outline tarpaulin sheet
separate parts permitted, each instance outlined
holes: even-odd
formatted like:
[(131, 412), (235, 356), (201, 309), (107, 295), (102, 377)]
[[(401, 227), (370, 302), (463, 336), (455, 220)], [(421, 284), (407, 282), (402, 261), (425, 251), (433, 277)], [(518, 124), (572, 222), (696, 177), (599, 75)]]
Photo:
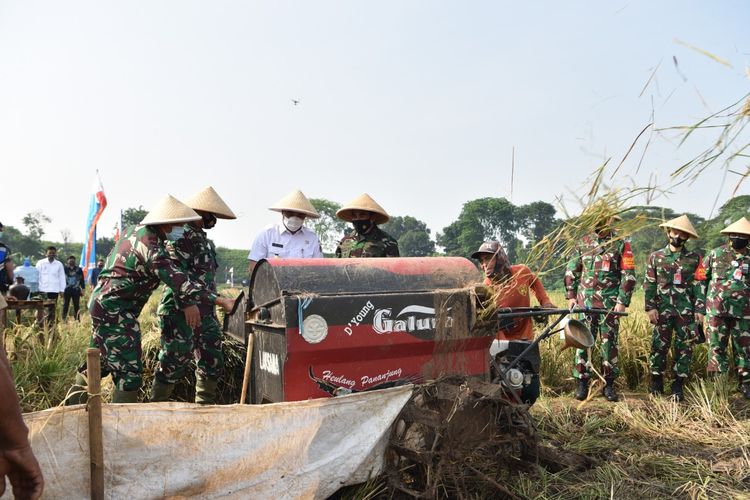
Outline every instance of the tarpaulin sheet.
[[(184, 403), (110, 404), (103, 406), (104, 477), (106, 499), (184, 498), (189, 497), (212, 498), (326, 498), (343, 486), (364, 482), (380, 472), (391, 426), (412, 393), (411, 385), (389, 389), (349, 395), (335, 398), (263, 405), (202, 406)], [(83, 405), (53, 409), (24, 415), (34, 452), (40, 463), (45, 479), (44, 498), (89, 499), (89, 462), (87, 413)]]

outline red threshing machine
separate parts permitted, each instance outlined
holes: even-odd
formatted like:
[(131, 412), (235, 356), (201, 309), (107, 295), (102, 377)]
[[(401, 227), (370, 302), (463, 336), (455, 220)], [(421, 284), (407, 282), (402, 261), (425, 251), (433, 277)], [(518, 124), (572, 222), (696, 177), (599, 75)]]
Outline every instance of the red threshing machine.
[(456, 374), (489, 377), (488, 349), (495, 333), (494, 329), (476, 325), (476, 302), (471, 286), (483, 281), (481, 274), (469, 260), (458, 257), (430, 257), (426, 258), (289, 259), (260, 260), (254, 268), (246, 308), (228, 319), (226, 331), (234, 337), (245, 342), (253, 334), (250, 401), (254, 403), (304, 400), (388, 387), (399, 384), (433, 379), (442, 374)]

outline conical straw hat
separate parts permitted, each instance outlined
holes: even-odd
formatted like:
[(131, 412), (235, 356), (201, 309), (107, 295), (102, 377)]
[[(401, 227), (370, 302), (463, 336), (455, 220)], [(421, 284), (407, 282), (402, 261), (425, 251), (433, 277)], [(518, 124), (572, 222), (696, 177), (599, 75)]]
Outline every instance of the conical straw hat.
[(349, 222), (353, 221), (351, 212), (356, 210), (361, 211), (367, 211), (376, 214), (376, 216), (374, 220), (375, 224), (383, 224), (389, 220), (389, 216), (385, 210), (366, 193), (362, 194), (337, 211), (336, 215), (341, 219)]
[(192, 209), (169, 194), (158, 203), (148, 213), (140, 223), (144, 225), (173, 224), (180, 224), (201, 219), (201, 217)]
[(279, 212), (286, 211), (291, 211), (305, 214), (308, 218), (319, 218), (320, 215), (312, 204), (304, 194), (299, 190), (295, 190), (285, 196), (279, 200), (268, 209)]
[(739, 234), (750, 235), (750, 222), (744, 216), (742, 218), (731, 224), (721, 231), (722, 234)]
[(679, 230), (687, 233), (694, 238), (699, 238), (697, 232), (686, 214), (682, 216), (672, 219), (661, 224), (658, 226), (660, 227)]
[(236, 219), (236, 216), (210, 185), (186, 201), (186, 205), (197, 211), (209, 212), (213, 214), (218, 218), (225, 219)]

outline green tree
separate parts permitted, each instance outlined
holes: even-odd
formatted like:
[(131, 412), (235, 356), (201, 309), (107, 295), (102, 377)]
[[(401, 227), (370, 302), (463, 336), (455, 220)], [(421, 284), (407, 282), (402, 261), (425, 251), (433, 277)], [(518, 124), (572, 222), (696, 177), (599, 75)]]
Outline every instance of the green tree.
[(105, 259), (113, 249), (115, 243), (113, 238), (105, 237), (97, 238), (97, 243), (96, 248), (97, 258)]
[(123, 227), (124, 229), (133, 225), (138, 225), (149, 212), (141, 206), (136, 207), (138, 208), (131, 207), (123, 210), (121, 216)]
[(528, 242), (532, 244), (541, 240), (554, 229), (559, 222), (555, 217), (556, 210), (551, 204), (542, 201), (538, 201), (519, 207), (515, 216), (517, 227), (520, 233)]
[(24, 234), (14, 227), (6, 225), (4, 228), (3, 242), (7, 244), (13, 253), (17, 258), (15, 259), (16, 263), (22, 262), (22, 258), (27, 256), (32, 258), (32, 261), (36, 261), (43, 254), (41, 241)]
[(411, 216), (392, 216), (389, 221), (381, 226), (382, 230), (389, 234), (398, 241), (400, 254), (403, 256), (427, 256), (432, 255), (435, 251), (435, 244), (430, 235), (431, 231), (424, 222)]
[(457, 221), (445, 228), (438, 238), (438, 243), (444, 247), (447, 254), (452, 255), (469, 255), (477, 249), (483, 241), (496, 239), (503, 244), (510, 259), (514, 261), (516, 257), (516, 235), (519, 225), (516, 217), (518, 208), (504, 198), (481, 198), (465, 203)]
[(325, 199), (313, 198), (310, 201), (321, 216), (317, 219), (307, 219), (306, 223), (309, 228), (315, 232), (320, 240), (323, 251), (327, 254), (332, 254), (335, 250), (339, 242), (343, 237), (346, 230), (346, 222), (336, 217), (336, 212), (342, 207), (339, 203)]
[(51, 222), (51, 219), (41, 211), (33, 211), (28, 213), (23, 217), (22, 221), (27, 230), (27, 235), (32, 239), (40, 241), (45, 233), (44, 225)]

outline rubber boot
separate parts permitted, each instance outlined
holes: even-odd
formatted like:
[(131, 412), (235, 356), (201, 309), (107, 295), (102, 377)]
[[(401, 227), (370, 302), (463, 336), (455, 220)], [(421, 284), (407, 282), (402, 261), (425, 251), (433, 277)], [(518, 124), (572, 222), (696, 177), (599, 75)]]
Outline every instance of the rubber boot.
[(603, 390), (603, 394), (608, 401), (613, 402), (618, 402), (619, 398), (615, 388), (615, 383), (614, 379), (607, 379), (606, 384)]
[(209, 377), (196, 376), (196, 386), (195, 403), (202, 404), (215, 404), (216, 398), (216, 391), (219, 380)]
[(167, 383), (159, 381), (158, 379), (154, 378), (151, 390), (150, 397), (150, 402), (164, 402), (169, 400), (174, 390), (174, 384)]
[(66, 406), (80, 404), (86, 404), (88, 399), (88, 383), (85, 377), (77, 371), (74, 384), (68, 391), (67, 396), (64, 403)]
[(125, 391), (114, 389), (112, 397), (112, 403), (138, 403), (138, 390), (132, 391)]
[(575, 394), (575, 398), (580, 401), (586, 400), (588, 396), (588, 379), (580, 378), (578, 382), (577, 388)]
[(652, 374), (651, 383), (649, 390), (650, 395), (658, 396), (662, 395), (664, 391), (664, 387), (663, 376), (662, 374)]
[(683, 387), (686, 377), (677, 376), (673, 382), (671, 387), (671, 391), (674, 398), (679, 402), (684, 401)]
[(739, 390), (742, 394), (745, 399), (750, 399), (750, 376), (743, 376), (745, 377), (740, 376), (740, 383)]

